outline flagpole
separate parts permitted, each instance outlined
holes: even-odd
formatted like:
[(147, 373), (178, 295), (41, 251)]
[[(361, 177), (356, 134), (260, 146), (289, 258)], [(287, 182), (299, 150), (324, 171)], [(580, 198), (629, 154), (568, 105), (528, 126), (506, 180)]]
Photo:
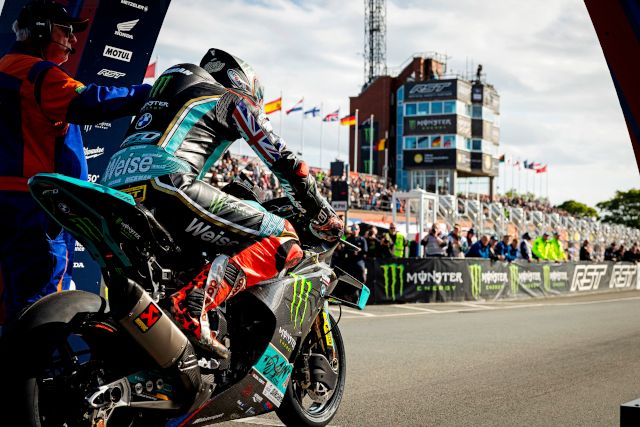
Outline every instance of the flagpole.
[(385, 187), (387, 186), (388, 182), (388, 131), (385, 131), (385, 145), (384, 166), (384, 181)]
[(355, 122), (354, 141), (354, 160), (353, 171), (357, 173), (358, 171), (358, 139), (359, 127), (358, 114), (359, 110), (357, 108), (355, 111), (355, 118), (356, 124)]
[(324, 120), (322, 117), (323, 103), (321, 103), (320, 106), (320, 115), (321, 119), (320, 124), (320, 163), (319, 167), (322, 168), (323, 152), (323, 124)]
[(548, 165), (547, 163), (547, 168), (545, 172), (546, 176), (546, 195), (547, 201), (549, 201), (550, 203), (549, 196), (549, 170)]
[(375, 115), (371, 114), (370, 119), (370, 148), (369, 159), (370, 163), (369, 168), (369, 174), (372, 175), (373, 173), (373, 122), (374, 116)]
[(338, 126), (338, 141), (337, 150), (338, 156), (336, 160), (339, 160), (340, 156), (340, 151), (341, 145), (340, 141), (341, 133), (341, 127), (342, 125), (339, 119)]
[(282, 136), (282, 128), (283, 114), (283, 110), (282, 108), (283, 104), (282, 93), (282, 89), (280, 92), (280, 115), (279, 132), (279, 136), (283, 137)]
[(300, 111), (302, 112), (301, 117), (301, 146), (300, 151), (302, 157), (304, 150), (304, 108)]

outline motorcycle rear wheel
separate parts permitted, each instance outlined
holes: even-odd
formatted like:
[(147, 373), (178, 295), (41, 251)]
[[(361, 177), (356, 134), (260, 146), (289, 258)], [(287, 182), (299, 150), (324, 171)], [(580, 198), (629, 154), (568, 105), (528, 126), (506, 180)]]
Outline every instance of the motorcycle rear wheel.
[[(99, 330), (94, 331), (78, 330), (71, 324), (61, 323), (50, 323), (29, 331), (17, 340), (4, 344), (20, 346), (20, 354), (6, 361), (10, 363), (12, 372), (6, 372), (6, 379), (3, 383), (4, 391), (7, 395), (3, 403), (5, 414), (10, 413), (17, 425), (33, 427), (65, 426), (90, 426), (96, 410), (88, 408), (83, 399), (101, 383), (106, 383), (120, 377), (117, 359), (125, 360), (126, 354), (121, 354), (117, 358), (116, 349), (128, 348), (119, 344)], [(130, 427), (148, 425), (148, 421), (143, 424), (138, 413), (124, 410), (115, 410), (107, 425), (126, 426)]]
[[(308, 392), (304, 390), (299, 382), (295, 379), (297, 375), (294, 371), (280, 407), (276, 410), (276, 414), (285, 425), (292, 426), (324, 427), (331, 421), (336, 414), (344, 394), (346, 375), (346, 357), (343, 339), (334, 318), (330, 315), (330, 323), (333, 327), (331, 331), (338, 365), (334, 369), (338, 376), (336, 387), (329, 391), (330, 395), (326, 401), (319, 403), (311, 399)], [(298, 353), (298, 358), (310, 349), (304, 347)], [(323, 337), (314, 337), (316, 344)]]

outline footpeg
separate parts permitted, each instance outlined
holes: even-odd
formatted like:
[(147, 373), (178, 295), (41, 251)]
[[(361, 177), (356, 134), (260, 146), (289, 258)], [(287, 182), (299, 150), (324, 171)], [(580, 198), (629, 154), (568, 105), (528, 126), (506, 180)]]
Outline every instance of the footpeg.
[(199, 359), (198, 361), (198, 365), (200, 368), (214, 370), (219, 368), (220, 364), (218, 360), (214, 359), (207, 359), (203, 357), (203, 358)]

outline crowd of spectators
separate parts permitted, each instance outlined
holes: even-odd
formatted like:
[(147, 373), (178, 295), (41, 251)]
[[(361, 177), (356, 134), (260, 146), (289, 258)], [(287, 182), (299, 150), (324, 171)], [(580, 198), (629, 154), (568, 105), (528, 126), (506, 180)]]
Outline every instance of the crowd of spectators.
[[(422, 256), (433, 257), (477, 257), (507, 261), (522, 259), (532, 262), (540, 260), (561, 262), (566, 260), (598, 261), (602, 260), (640, 262), (640, 247), (637, 242), (626, 247), (621, 243), (613, 242), (606, 249), (596, 244), (594, 248), (587, 239), (580, 244), (561, 241), (557, 233), (546, 233), (533, 239), (527, 232), (520, 236), (506, 235), (501, 236), (489, 235), (476, 236), (473, 227), (463, 233), (458, 223), (447, 233), (434, 225), (425, 236), (409, 240), (395, 229), (395, 224), (390, 224), (388, 232), (379, 234), (376, 226), (350, 228), (346, 230), (345, 239), (361, 248), (360, 254), (349, 257), (348, 252), (337, 251), (336, 262), (345, 264), (354, 261), (351, 265), (363, 265), (363, 257), (418, 257), (418, 240), (423, 247)], [(233, 155), (227, 152), (210, 172), (210, 181), (215, 185), (222, 187), (244, 174), (254, 182), (259, 196), (264, 200), (280, 197), (284, 195), (276, 177), (255, 157)], [(397, 187), (385, 184), (378, 176), (351, 173), (351, 208), (367, 210), (391, 210), (392, 195)], [(531, 195), (496, 196), (492, 199), (487, 195), (459, 194), (457, 198), (477, 200), (483, 203), (498, 202), (504, 205), (568, 216), (567, 212), (552, 206), (546, 199), (536, 199)], [(312, 168), (311, 172), (315, 177), (320, 192), (330, 200), (332, 181), (344, 178), (332, 176), (320, 168)]]

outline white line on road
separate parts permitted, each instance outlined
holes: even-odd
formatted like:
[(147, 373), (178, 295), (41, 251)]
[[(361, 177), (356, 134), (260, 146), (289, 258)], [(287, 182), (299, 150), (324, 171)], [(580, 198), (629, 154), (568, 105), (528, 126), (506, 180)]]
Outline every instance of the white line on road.
[(350, 314), (355, 314), (360, 316), (369, 317), (377, 317), (377, 315), (363, 311), (351, 309), (343, 307), (342, 308), (343, 313)]
[[(640, 299), (640, 295), (639, 297), (617, 298), (604, 300), (581, 302), (551, 303), (541, 303), (519, 304), (504, 306), (492, 307), (493, 310), (505, 310), (527, 308), (538, 308), (545, 307), (581, 305), (607, 303)], [(416, 308), (413, 312), (383, 314), (370, 315), (371, 317), (380, 318), (400, 317), (422, 315), (436, 315), (452, 313), (469, 312), (480, 312), (486, 310), (486, 307), (478, 308), (465, 308), (446, 310), (438, 310), (420, 309)], [(354, 319), (360, 319), (363, 317), (347, 317)], [(403, 305), (397, 305), (394, 307), (406, 307)]]
[[(245, 418), (234, 420), (232, 422), (252, 424), (256, 425), (275, 426), (285, 426), (284, 424), (276, 420), (260, 417), (251, 417), (249, 418)], [(327, 427), (338, 427), (340, 426), (334, 425), (330, 425)]]
[(456, 302), (455, 305), (459, 305), (466, 306), (474, 308), (478, 308), (487, 310), (491, 310), (496, 308), (497, 307), (488, 306), (475, 303), (468, 303), (460, 302)]
[(421, 307), (410, 305), (403, 305), (399, 304), (397, 305), (393, 305), (392, 307), (396, 308), (400, 308), (418, 311), (427, 312), (432, 312), (430, 313), (438, 312), (439, 310), (423, 308)]

